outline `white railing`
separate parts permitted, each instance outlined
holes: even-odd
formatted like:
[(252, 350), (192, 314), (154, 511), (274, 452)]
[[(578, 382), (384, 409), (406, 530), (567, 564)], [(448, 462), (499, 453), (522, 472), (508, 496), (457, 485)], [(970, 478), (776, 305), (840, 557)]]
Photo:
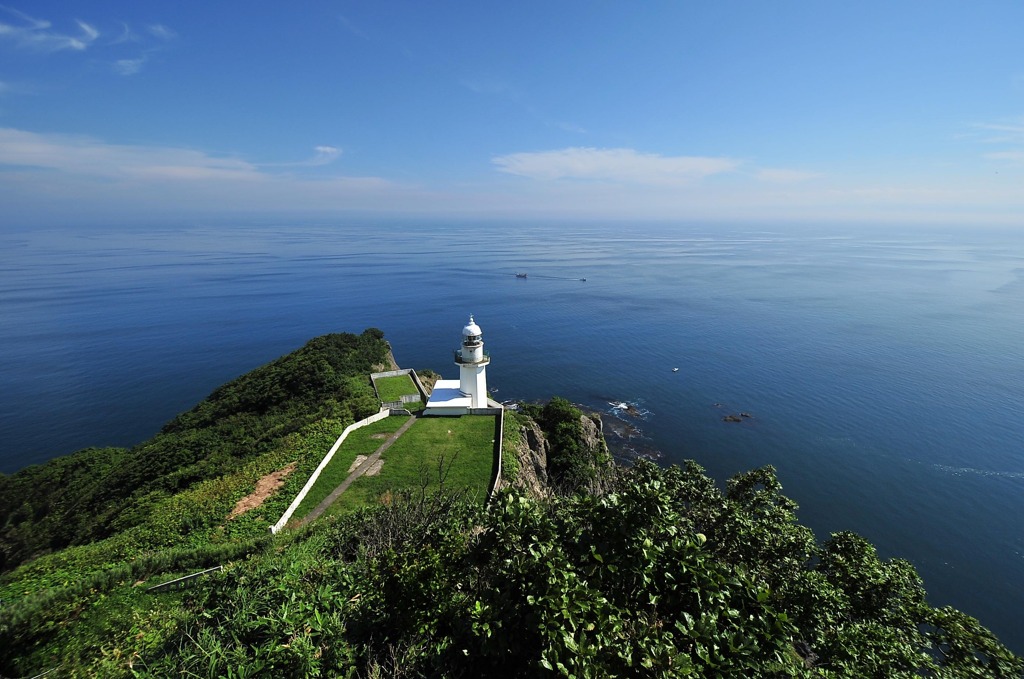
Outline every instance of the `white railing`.
[(350, 433), (369, 424), (382, 420), (390, 415), (390, 410), (384, 409), (377, 413), (346, 427), (299, 493), (276, 524), (270, 527), (271, 532), (275, 534), (283, 528), (311, 489), (322, 472)]
[(495, 477), (489, 487), (486, 500), (489, 504), (496, 491), (501, 483), (503, 474), (503, 454), (504, 420), (504, 409), (502, 406), (496, 416), (498, 418), (497, 435), (495, 446), (496, 464), (496, 470)]

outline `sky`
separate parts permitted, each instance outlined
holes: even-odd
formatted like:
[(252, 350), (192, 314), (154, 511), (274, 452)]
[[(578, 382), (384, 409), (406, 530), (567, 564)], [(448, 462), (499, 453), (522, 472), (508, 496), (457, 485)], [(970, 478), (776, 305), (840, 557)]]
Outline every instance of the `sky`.
[(112, 0), (101, 3), (0, 0), (0, 228), (254, 215), (303, 216), (359, 215), (452, 217), (883, 222), (1024, 225), (1024, 3), (1017, 0), (820, 2), (751, 0), (444, 2), (147, 2)]

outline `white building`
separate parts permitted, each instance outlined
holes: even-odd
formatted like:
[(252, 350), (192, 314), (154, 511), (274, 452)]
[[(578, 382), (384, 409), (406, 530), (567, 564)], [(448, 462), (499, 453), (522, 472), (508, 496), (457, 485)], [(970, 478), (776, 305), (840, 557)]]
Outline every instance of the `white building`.
[(463, 328), (461, 348), (454, 351), (454, 360), (460, 371), (460, 380), (438, 380), (435, 384), (424, 413), (426, 415), (459, 415), (468, 414), (471, 409), (493, 407), (497, 405), (487, 399), (486, 368), (490, 361), (490, 357), (484, 350), (481, 330), (470, 314), (469, 323)]

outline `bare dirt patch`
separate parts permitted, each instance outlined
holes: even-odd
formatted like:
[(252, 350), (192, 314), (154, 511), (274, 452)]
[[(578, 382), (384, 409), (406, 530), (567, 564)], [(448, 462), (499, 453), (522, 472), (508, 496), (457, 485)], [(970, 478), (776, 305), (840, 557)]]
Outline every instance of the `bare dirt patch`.
[(357, 455), (355, 459), (350, 466), (348, 473), (350, 474), (356, 470), (360, 466), (369, 458), (365, 455)]
[(364, 474), (366, 476), (375, 476), (379, 474), (381, 470), (384, 463), (384, 459), (378, 458), (366, 471)]
[(382, 433), (375, 433), (370, 436), (371, 439), (386, 439), (393, 434), (384, 432)]
[(238, 502), (227, 518), (232, 519), (252, 509), (257, 508), (280, 487), (284, 484), (285, 478), (295, 470), (297, 463), (293, 462), (284, 468), (266, 475), (257, 481), (255, 491), (238, 501)]

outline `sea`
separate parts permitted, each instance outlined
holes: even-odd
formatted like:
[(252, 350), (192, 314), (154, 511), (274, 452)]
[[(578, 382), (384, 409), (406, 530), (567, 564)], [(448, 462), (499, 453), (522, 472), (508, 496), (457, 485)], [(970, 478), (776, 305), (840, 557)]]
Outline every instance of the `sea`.
[(721, 483), (737, 472), (774, 464), (786, 493), (800, 505), (798, 517), (823, 540), (833, 531), (852, 530), (872, 540), (884, 558), (907, 558), (923, 576), (932, 604), (956, 606), (981, 620), (1013, 650), (1024, 654), (1024, 534), (1024, 231), (963, 226), (774, 225), (455, 220), (262, 220), (6, 230), (0, 236), (0, 471), (8, 473), (87, 446), (129, 446), (144, 440), (222, 383), (298, 347), (316, 335), (376, 327), (385, 331), (399, 365), (458, 376), (451, 354), (471, 313), (480, 326), (491, 358), (487, 383), (496, 399), (538, 401), (557, 394), (607, 415), (609, 435), (623, 460), (647, 456), (667, 465), (693, 458)]

